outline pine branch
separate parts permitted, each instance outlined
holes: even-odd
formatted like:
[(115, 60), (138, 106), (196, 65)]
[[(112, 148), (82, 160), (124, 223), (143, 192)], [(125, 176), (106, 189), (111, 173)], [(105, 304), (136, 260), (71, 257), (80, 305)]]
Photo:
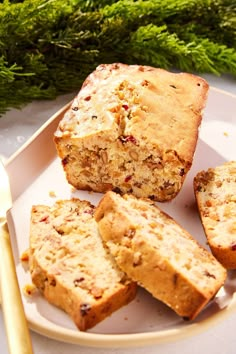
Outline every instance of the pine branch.
[(187, 34), (180, 39), (176, 33), (170, 33), (168, 30), (166, 25), (159, 27), (151, 25), (141, 27), (133, 34), (130, 47), (125, 49), (129, 52), (131, 57), (133, 56), (139, 61), (155, 66), (159, 66), (165, 68), (169, 68), (174, 63), (180, 69), (186, 71), (209, 72), (219, 75), (222, 72), (230, 72), (236, 75), (236, 51), (232, 48), (228, 48), (224, 45), (212, 42), (205, 38), (200, 37), (188, 32), (183, 32)]
[(234, 0), (93, 0), (41, 0), (9, 1), (5, 0), (0, 5), (0, 114), (5, 112), (9, 107), (20, 107), (24, 104), (34, 99), (53, 98), (62, 93), (78, 90), (86, 76), (99, 64), (120, 61), (128, 63), (144, 64), (162, 67), (168, 69), (175, 67), (180, 70), (192, 72), (210, 72), (216, 74), (227, 73), (236, 74), (236, 4)]

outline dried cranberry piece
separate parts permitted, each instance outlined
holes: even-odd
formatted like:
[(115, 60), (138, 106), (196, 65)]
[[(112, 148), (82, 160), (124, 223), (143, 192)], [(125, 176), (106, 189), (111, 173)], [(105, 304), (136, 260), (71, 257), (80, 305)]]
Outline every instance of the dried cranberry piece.
[(43, 217), (38, 221), (43, 222), (47, 222), (49, 218), (49, 216), (47, 215)]
[(122, 107), (126, 110), (130, 109), (128, 108), (130, 107), (126, 104), (123, 104)]
[(85, 208), (84, 213), (87, 214), (93, 215), (94, 213), (94, 209), (90, 208), (92, 209), (86, 209)]
[(62, 164), (63, 166), (67, 165), (69, 161), (69, 157), (67, 155), (66, 157), (62, 159)]
[(127, 177), (126, 175), (125, 181), (126, 183), (130, 181), (132, 179), (132, 175), (128, 175)]
[(133, 135), (123, 136), (123, 135), (119, 137), (120, 141), (123, 143), (132, 142), (130, 143), (137, 144), (137, 141)]
[(236, 244), (235, 242), (232, 246), (231, 244), (231, 249), (232, 251), (236, 251)]

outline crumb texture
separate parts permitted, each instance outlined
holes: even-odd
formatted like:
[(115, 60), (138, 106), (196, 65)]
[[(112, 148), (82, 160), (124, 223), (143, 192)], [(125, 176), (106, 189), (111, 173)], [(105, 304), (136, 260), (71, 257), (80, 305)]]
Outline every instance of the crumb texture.
[(71, 106), (59, 124), (54, 140), (68, 180), (75, 188), (103, 192), (110, 190), (115, 190), (121, 193), (132, 193), (139, 197), (148, 197), (158, 201), (165, 201), (174, 198), (182, 187), (185, 177), (191, 166), (198, 137), (198, 130), (202, 117), (202, 111), (205, 105), (209, 85), (202, 79), (196, 76), (185, 73), (174, 74), (167, 71), (146, 66), (118, 64), (100, 65), (85, 81), (81, 90), (75, 98)]
[(111, 252), (120, 268), (131, 278), (136, 281), (154, 296), (169, 306), (179, 315), (192, 320), (215, 295), (226, 279), (226, 270), (215, 258), (212, 254), (198, 244), (195, 239), (170, 217), (159, 209), (154, 203), (147, 199), (139, 199), (131, 195), (121, 196), (113, 192), (107, 192), (96, 209), (95, 216), (99, 226), (99, 230), (104, 241)]
[(199, 172), (194, 179), (194, 189), (200, 215), (209, 245), (216, 258), (228, 269), (236, 269), (236, 161), (230, 161), (214, 168), (210, 168), (206, 171)]
[(124, 273), (117, 266), (113, 258), (104, 246), (98, 233), (97, 226), (93, 216), (95, 207), (87, 201), (82, 201), (78, 199), (71, 200), (57, 201), (52, 207), (40, 205), (33, 206), (31, 215), (30, 248), (29, 261), (31, 276), (33, 282), (49, 302), (61, 308), (70, 315), (80, 330), (86, 330), (92, 327), (116, 310), (129, 302), (136, 296), (136, 284), (128, 279)]

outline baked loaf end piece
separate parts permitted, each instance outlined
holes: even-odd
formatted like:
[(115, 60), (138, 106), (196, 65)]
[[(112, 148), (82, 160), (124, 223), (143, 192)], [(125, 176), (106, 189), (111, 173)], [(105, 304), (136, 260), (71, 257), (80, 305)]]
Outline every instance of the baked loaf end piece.
[(207, 303), (212, 299), (224, 282), (226, 277), (226, 270), (214, 257), (213, 255), (203, 248), (182, 228), (169, 216), (163, 212), (151, 201), (147, 199), (138, 199), (131, 195), (121, 196), (112, 192), (107, 192), (100, 202), (95, 212), (95, 218), (98, 223), (100, 233), (104, 241), (114, 257), (119, 267), (132, 279), (148, 290), (152, 295), (170, 307), (179, 315), (187, 319), (194, 319)]
[(210, 168), (206, 171), (199, 172), (194, 179), (194, 189), (200, 215), (207, 239), (212, 252), (219, 261), (228, 269), (236, 269), (236, 161), (230, 161), (214, 168)]
[(198, 137), (198, 130), (201, 120), (201, 113), (205, 104), (209, 85), (202, 79), (187, 73), (171, 73), (164, 70), (146, 66), (128, 65), (117, 63), (98, 66), (94, 72), (89, 75), (71, 106), (62, 119), (55, 134), (55, 144), (69, 183), (78, 189), (82, 189), (103, 192), (114, 190), (122, 194), (131, 193), (139, 197), (148, 197), (157, 201), (166, 201), (175, 197), (182, 187), (185, 177), (191, 166)]
[(137, 285), (133, 282), (128, 280), (125, 274), (115, 264), (113, 258), (103, 244), (98, 232), (96, 223), (93, 216), (94, 208), (89, 202), (73, 199), (56, 202), (52, 207), (42, 205), (32, 206), (29, 265), (33, 282), (49, 302), (62, 309), (69, 314), (79, 329), (83, 331), (92, 327), (116, 310), (130, 302), (135, 297)]

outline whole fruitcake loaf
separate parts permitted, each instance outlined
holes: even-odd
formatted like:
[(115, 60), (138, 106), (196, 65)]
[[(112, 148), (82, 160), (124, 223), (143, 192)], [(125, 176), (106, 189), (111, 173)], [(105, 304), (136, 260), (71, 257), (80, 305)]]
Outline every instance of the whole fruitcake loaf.
[(172, 73), (161, 69), (144, 66), (117, 63), (98, 66), (96, 70), (88, 76), (77, 96), (59, 124), (54, 138), (59, 157), (61, 158), (68, 182), (76, 188), (101, 192), (113, 190), (122, 194), (131, 193), (139, 197), (148, 197), (157, 201), (166, 201), (175, 197), (181, 188), (192, 163), (198, 137), (198, 131), (207, 97), (208, 85), (202, 78), (186, 73)]
[(205, 306), (215, 295), (223, 284), (226, 278), (226, 270), (215, 258), (212, 254), (198, 244), (196, 240), (169, 216), (158, 208), (151, 200), (128, 195), (121, 196), (111, 191), (105, 194), (95, 211), (95, 218), (98, 224), (100, 234), (110, 251), (119, 267), (132, 279), (149, 291), (153, 296), (166, 304), (178, 314), (186, 319), (194, 319)]
[(32, 207), (30, 237), (29, 263), (32, 281), (50, 303), (62, 309), (69, 314), (78, 328), (82, 331), (89, 329), (121, 307), (127, 304), (135, 297), (137, 285), (128, 279), (124, 272), (119, 269), (109, 251), (104, 247), (93, 216), (95, 207), (88, 202), (77, 199), (57, 201), (54, 206), (36, 205)]
[(230, 161), (214, 168), (209, 168), (208, 170), (199, 172), (194, 179), (194, 189), (200, 216), (201, 218), (209, 246), (212, 252), (219, 261), (228, 269), (236, 269), (236, 161)]

